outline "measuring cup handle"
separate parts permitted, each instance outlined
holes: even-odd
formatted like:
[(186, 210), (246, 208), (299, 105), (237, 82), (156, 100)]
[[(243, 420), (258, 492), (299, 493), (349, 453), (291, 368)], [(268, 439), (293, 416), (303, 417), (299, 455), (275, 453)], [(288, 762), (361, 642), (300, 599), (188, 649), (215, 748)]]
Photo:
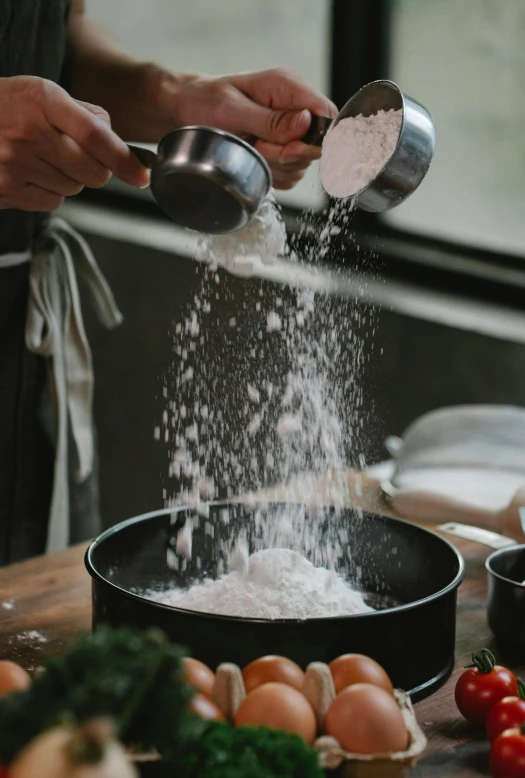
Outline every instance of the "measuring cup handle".
[(157, 160), (157, 155), (152, 151), (148, 149), (130, 144), (127, 144), (129, 149), (136, 155), (139, 160), (146, 168), (151, 169), (153, 168)]
[(305, 144), (315, 146), (321, 146), (325, 135), (331, 125), (333, 120), (327, 117), (312, 114), (311, 123), (310, 127), (302, 140)]

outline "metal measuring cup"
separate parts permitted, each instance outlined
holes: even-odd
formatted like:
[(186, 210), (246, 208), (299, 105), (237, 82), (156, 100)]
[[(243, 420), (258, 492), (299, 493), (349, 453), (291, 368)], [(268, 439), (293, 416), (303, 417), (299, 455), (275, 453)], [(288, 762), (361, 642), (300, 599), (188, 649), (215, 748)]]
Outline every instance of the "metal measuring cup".
[(415, 100), (404, 94), (394, 82), (387, 80), (378, 80), (364, 86), (348, 100), (332, 123), (325, 125), (324, 134), (343, 119), (360, 115), (367, 117), (381, 110), (402, 110), (402, 122), (397, 144), (389, 160), (375, 178), (368, 183), (366, 187), (354, 194), (358, 208), (370, 212), (384, 212), (401, 204), (417, 189), (427, 173), (435, 151), (436, 135), (434, 121), (427, 109)]
[[(177, 224), (201, 232), (212, 234), (230, 233), (245, 227), (257, 211), (272, 187), (272, 175), (267, 162), (253, 146), (231, 133), (205, 126), (187, 126), (171, 132), (160, 141), (157, 154), (148, 149), (127, 144), (144, 165), (151, 170), (151, 191), (160, 208)], [(320, 145), (329, 119), (313, 116), (311, 126), (302, 141), (310, 145)]]
[[(247, 142), (228, 132), (204, 126), (191, 126), (178, 129), (168, 134), (160, 141), (157, 154), (141, 147), (128, 145), (145, 166), (151, 169), (151, 191), (160, 208), (177, 224), (201, 232), (213, 234), (231, 233), (247, 225), (256, 213), (272, 186), (271, 172), (264, 158)], [(415, 190), (428, 170), (435, 146), (435, 132), (432, 118), (425, 108), (407, 96), (391, 81), (378, 81), (365, 86), (348, 101), (334, 121), (326, 117), (313, 115), (310, 127), (302, 142), (319, 147), (328, 129), (343, 118), (360, 114), (367, 116), (381, 109), (403, 109), (403, 121), (397, 146), (387, 165), (368, 187), (357, 195), (357, 205), (367, 211), (383, 211), (398, 205)]]
[(248, 143), (228, 132), (204, 126), (191, 126), (178, 129), (168, 134), (160, 141), (157, 154), (147, 149), (127, 144), (146, 167), (151, 168), (151, 191), (160, 208), (177, 224), (201, 232), (214, 234), (229, 233), (244, 227), (255, 214), (272, 186), (272, 176), (266, 160)]

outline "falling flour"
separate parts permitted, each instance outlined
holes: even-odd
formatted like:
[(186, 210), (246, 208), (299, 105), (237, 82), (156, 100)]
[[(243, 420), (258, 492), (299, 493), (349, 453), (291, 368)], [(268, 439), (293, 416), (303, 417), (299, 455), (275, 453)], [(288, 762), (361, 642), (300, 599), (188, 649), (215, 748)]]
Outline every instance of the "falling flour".
[(276, 206), (273, 195), (269, 195), (260, 206), (258, 211), (245, 228), (233, 233), (222, 235), (206, 235), (201, 238), (196, 258), (207, 262), (212, 265), (223, 267), (233, 274), (248, 277), (252, 275), (255, 262), (259, 261), (266, 265), (274, 264), (279, 257), (287, 252), (287, 241), (285, 225)]
[[(202, 565), (193, 538), (196, 531), (214, 537), (215, 553), (221, 565), (216, 581), (208, 580), (189, 589), (149, 593), (152, 599), (186, 608), (254, 618), (310, 618), (349, 614), (370, 610), (360, 594), (335, 572), (348, 563), (349, 540), (347, 523), (339, 520), (341, 508), (348, 504), (348, 481), (344, 471), (355, 462), (348, 459), (347, 449), (357, 456), (361, 426), (362, 395), (359, 380), (364, 351), (358, 331), (362, 316), (356, 303), (323, 296), (308, 288), (236, 283), (234, 297), (228, 274), (249, 276), (252, 261), (269, 263), (284, 255), (292, 263), (299, 259), (287, 243), (284, 225), (273, 198), (267, 199), (252, 225), (232, 235), (203, 237), (198, 258), (205, 261), (200, 290), (172, 331), (174, 360), (162, 390), (162, 423), (155, 428), (154, 438), (167, 444), (169, 462), (168, 481), (164, 496), (166, 507), (185, 504), (191, 511), (168, 554), (168, 566), (182, 574), (189, 564), (199, 571)], [(251, 520), (257, 539), (252, 557), (244, 556), (245, 567), (238, 565), (239, 546), (233, 529), (225, 534), (217, 531), (217, 526), (230, 523), (210, 508), (210, 501), (259, 491), (275, 485), (285, 485), (280, 494), (287, 509), (283, 517), (254, 508)], [(313, 263), (330, 252), (331, 243), (348, 224), (349, 208), (342, 202), (330, 208), (307, 257)], [(330, 486), (323, 496), (332, 507), (295, 514), (291, 508), (300, 481), (300, 498), (306, 506), (318, 501), (320, 477)], [(261, 558), (272, 572), (270, 584), (259, 579)], [(342, 378), (349, 358), (352, 366), (350, 378)]]
[(323, 141), (320, 168), (321, 181), (326, 192), (334, 197), (345, 198), (354, 196), (364, 189), (381, 171), (392, 155), (397, 145), (402, 123), (402, 110), (381, 111), (366, 117), (362, 115), (342, 119), (328, 131)]
[(162, 593), (148, 592), (146, 596), (167, 605), (202, 612), (247, 618), (270, 619), (296, 619), (300, 620), (352, 615), (374, 610), (366, 604), (361, 593), (351, 588), (343, 578), (333, 571), (316, 567), (300, 554), (287, 549), (276, 548), (255, 552), (246, 561), (246, 566), (238, 562), (237, 566), (246, 568), (232, 571), (215, 580), (207, 579), (185, 590), (175, 588)]

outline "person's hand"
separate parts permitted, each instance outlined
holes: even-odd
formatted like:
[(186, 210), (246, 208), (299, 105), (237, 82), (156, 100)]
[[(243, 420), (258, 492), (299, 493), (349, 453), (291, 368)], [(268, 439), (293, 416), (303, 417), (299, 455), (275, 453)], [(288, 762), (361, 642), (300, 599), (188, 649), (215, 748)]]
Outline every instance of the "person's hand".
[(145, 186), (149, 181), (149, 174), (122, 140), (112, 131), (108, 115), (102, 108), (74, 100), (61, 87), (50, 81), (34, 77), (17, 76), (0, 79), (0, 209), (12, 208), (27, 211), (51, 211), (61, 207), (65, 197), (78, 194), (84, 186), (93, 188), (102, 187), (113, 174), (132, 185)]
[(267, 160), (271, 168), (275, 187), (281, 189), (291, 189), (302, 177), (309, 164), (320, 156), (320, 149), (302, 143), (301, 139), (309, 129), (312, 113), (333, 118), (338, 114), (337, 108), (329, 99), (303, 82), (295, 72), (287, 69), (276, 69), (261, 72), (214, 78), (191, 76), (182, 79), (172, 108), (179, 126), (202, 124), (228, 131), (254, 143), (255, 147)]

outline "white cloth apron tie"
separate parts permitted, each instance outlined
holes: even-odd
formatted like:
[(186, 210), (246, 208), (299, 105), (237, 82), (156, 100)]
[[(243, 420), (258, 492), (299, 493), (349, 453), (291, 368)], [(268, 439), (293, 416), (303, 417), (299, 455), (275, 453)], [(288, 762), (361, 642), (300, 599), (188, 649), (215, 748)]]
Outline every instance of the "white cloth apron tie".
[(78, 482), (83, 483), (93, 470), (94, 444), (92, 415), (94, 380), (91, 354), (82, 317), (77, 275), (85, 282), (98, 317), (103, 325), (109, 329), (121, 324), (122, 318), (110, 289), (86, 241), (62, 219), (52, 218), (47, 227), (37, 250), (31, 259), (29, 300), (26, 327), (26, 345), (31, 352), (49, 358), (51, 363), (51, 376), (50, 385), (56, 419), (56, 446), (54, 478), (46, 551), (49, 553), (67, 548), (70, 538), (68, 433), (70, 428), (76, 451), (78, 468), (74, 475)]

